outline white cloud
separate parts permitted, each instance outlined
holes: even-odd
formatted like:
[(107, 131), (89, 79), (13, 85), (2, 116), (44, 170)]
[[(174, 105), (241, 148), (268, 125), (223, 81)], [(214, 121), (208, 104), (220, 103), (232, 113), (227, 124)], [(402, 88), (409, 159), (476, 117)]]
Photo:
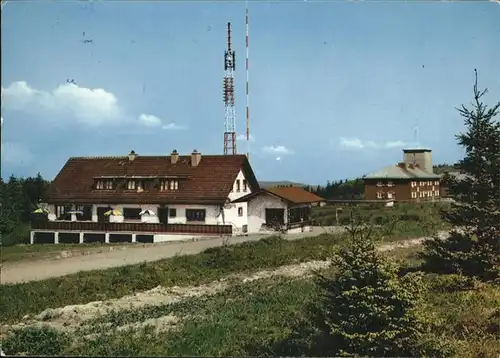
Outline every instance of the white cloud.
[(5, 142), (1, 144), (1, 149), (2, 161), (8, 164), (12, 164), (18, 166), (22, 166), (27, 165), (31, 163), (34, 157), (32, 152), (28, 148), (21, 144), (13, 142)]
[(161, 127), (162, 129), (169, 130), (175, 130), (184, 129), (184, 127), (180, 126), (173, 122), (168, 124), (163, 124), (161, 119), (158, 117), (153, 115), (145, 114), (144, 113), (139, 116), (139, 121), (144, 125), (148, 127)]
[(178, 125), (177, 124), (172, 122), (173, 123), (165, 124), (167, 125), (162, 125), (162, 129), (167, 130), (179, 130), (186, 129), (186, 127)]
[(142, 113), (139, 117), (139, 121), (141, 121), (145, 126), (152, 127), (158, 127), (162, 125), (162, 123), (161, 119), (153, 115), (143, 114)]
[(8, 109), (19, 111), (38, 113), (42, 111), (58, 116), (69, 116), (83, 123), (94, 126), (113, 122), (117, 122), (121, 119), (122, 111), (115, 95), (101, 88), (96, 88), (92, 89), (79, 86), (73, 83), (68, 83), (60, 85), (53, 90), (49, 92), (32, 88), (24, 80), (11, 83), (8, 87), (2, 89), (2, 106)]
[(274, 146), (264, 146), (262, 149), (263, 152), (270, 154), (281, 154), (279, 155), (293, 154), (293, 151), (289, 149), (284, 146), (280, 145), (276, 146), (272, 145)]
[(358, 138), (350, 138), (340, 137), (340, 145), (343, 149), (352, 150), (375, 149), (382, 149), (401, 148), (412, 145), (412, 143), (409, 143), (398, 140), (396, 141), (390, 141), (379, 143), (372, 141), (363, 141)]
[[(246, 141), (247, 139), (246, 134), (241, 134), (237, 136), (237, 140), (242, 140)], [(249, 137), (249, 141), (254, 143), (255, 139), (250, 133)]]

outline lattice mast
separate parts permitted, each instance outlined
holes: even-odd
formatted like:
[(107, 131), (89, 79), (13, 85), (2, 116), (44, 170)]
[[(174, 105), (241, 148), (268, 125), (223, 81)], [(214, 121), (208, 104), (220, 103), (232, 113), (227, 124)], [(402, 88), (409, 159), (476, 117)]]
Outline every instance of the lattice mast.
[(235, 110), (234, 81), (235, 59), (235, 52), (231, 47), (231, 23), (228, 21), (227, 28), (227, 48), (224, 54), (224, 65), (225, 73), (223, 83), (223, 93), (225, 108), (225, 121), (224, 144), (224, 155), (232, 154), (233, 155), (237, 154), (235, 120)]
[(246, 53), (246, 131), (247, 151), (247, 155), (248, 161), (250, 158), (250, 125), (249, 102), (249, 22), (248, 5), (248, 1), (246, 1), (246, 12), (245, 16), (246, 24), (246, 35), (245, 39)]

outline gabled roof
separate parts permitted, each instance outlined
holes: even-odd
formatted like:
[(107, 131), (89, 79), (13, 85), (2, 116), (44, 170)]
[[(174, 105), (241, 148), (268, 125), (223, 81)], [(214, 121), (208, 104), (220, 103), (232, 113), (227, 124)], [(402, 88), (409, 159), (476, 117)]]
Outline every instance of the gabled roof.
[[(259, 190), (259, 186), (251, 167), (245, 155), (202, 155), (200, 163), (195, 167), (191, 167), (191, 156), (179, 156), (177, 163), (171, 164), (171, 156), (143, 156), (137, 155), (133, 161), (129, 161), (128, 157), (72, 157), (67, 162), (50, 185), (46, 199), (50, 203), (103, 203), (116, 204), (120, 203), (155, 204), (187, 203), (194, 204), (216, 204), (225, 202), (241, 169), (251, 190)], [(137, 177), (164, 177), (179, 178), (179, 190), (170, 190), (162, 191), (157, 187), (150, 187), (141, 192), (120, 189), (110, 190), (94, 190), (95, 179), (99, 177), (114, 177), (123, 179)]]
[(326, 200), (302, 188), (298, 187), (279, 187), (277, 188), (268, 188), (266, 189), (262, 188), (259, 190), (237, 199), (232, 202), (244, 202), (249, 200), (259, 195), (266, 194), (272, 195), (293, 204), (299, 204), (316, 203)]
[(387, 166), (380, 169), (365, 176), (363, 179), (439, 179), (440, 175), (432, 173), (427, 173), (417, 166), (410, 165), (402, 166), (396, 164), (396, 165)]

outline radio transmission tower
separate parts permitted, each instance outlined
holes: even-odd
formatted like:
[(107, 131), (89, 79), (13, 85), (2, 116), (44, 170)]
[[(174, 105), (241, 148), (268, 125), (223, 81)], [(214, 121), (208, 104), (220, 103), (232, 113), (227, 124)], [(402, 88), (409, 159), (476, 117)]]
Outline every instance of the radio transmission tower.
[(245, 8), (246, 16), (246, 35), (245, 39), (246, 55), (246, 129), (247, 151), (247, 155), (248, 161), (250, 158), (250, 125), (249, 102), (249, 24), (248, 5), (248, 1), (246, 1), (246, 10)]
[(225, 121), (224, 144), (224, 155), (232, 154), (233, 155), (237, 154), (236, 141), (235, 118), (235, 110), (234, 81), (235, 59), (235, 52), (231, 47), (231, 23), (227, 23), (227, 48), (224, 55), (224, 65), (225, 73), (223, 83), (223, 94), (225, 106)]

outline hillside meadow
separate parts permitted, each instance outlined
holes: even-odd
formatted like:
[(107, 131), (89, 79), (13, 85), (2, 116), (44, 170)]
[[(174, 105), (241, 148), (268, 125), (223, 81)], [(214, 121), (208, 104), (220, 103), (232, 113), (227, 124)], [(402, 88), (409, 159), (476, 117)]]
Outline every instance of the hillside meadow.
[[(311, 277), (312, 271), (320, 271), (332, 275), (335, 269), (326, 261), (343, 242), (343, 236), (322, 236), (294, 241), (288, 241), (275, 237), (228, 247), (213, 248), (197, 255), (177, 257), (153, 263), (78, 274), (51, 280), (23, 284), (2, 286), (3, 306), (0, 314), (2, 322), (11, 324), (3, 327), (3, 350), (9, 354), (56, 355), (96, 355), (105, 356), (128, 355), (300, 355), (295, 348), (293, 334), (300, 325), (306, 306), (317, 299), (318, 291)], [(426, 275), (426, 314), (433, 318), (433, 330), (437, 337), (450, 345), (450, 355), (458, 357), (495, 357), (500, 351), (500, 345), (497, 339), (500, 301), (500, 290), (498, 286), (469, 281), (457, 275)], [(400, 263), (402, 273), (419, 270), (418, 247), (399, 248), (393, 243), (394, 248), (384, 254)], [(56, 308), (71, 305), (63, 309)]]

